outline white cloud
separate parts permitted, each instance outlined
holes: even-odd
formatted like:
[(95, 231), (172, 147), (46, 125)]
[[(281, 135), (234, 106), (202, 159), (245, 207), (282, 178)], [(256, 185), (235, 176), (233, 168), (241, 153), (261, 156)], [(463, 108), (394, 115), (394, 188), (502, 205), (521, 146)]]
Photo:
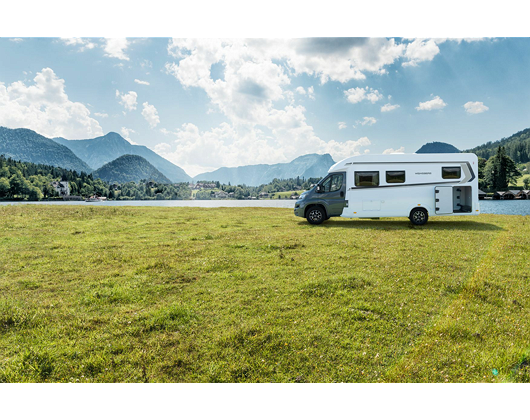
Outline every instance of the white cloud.
[(373, 117), (363, 117), (363, 121), (357, 122), (364, 126), (365, 125), (369, 125), (369, 126), (373, 125), (378, 121)]
[(103, 133), (98, 121), (90, 117), (90, 112), (84, 104), (70, 101), (65, 91), (65, 81), (57, 76), (51, 68), (43, 68), (33, 79), (34, 84), (26, 86), (24, 82), (18, 81), (6, 86), (4, 83), (0, 82), (0, 125), (13, 128), (28, 128), (48, 137), (63, 137), (71, 139), (88, 138), (99, 136)]
[(61, 41), (65, 44), (69, 46), (78, 46), (79, 48), (78, 50), (81, 52), (87, 49), (92, 49), (96, 47), (96, 44), (90, 40), (85, 38), (60, 38)]
[(113, 58), (115, 58), (126, 61), (129, 61), (129, 57), (125, 54), (125, 50), (129, 47), (129, 41), (125, 38), (106, 38), (105, 41), (104, 51), (106, 56)]
[(23, 38), (9, 38), (9, 41), (17, 43), (23, 42)]
[(345, 129), (347, 128), (347, 124), (344, 122), (339, 122), (338, 125), (339, 130)]
[(144, 102), (143, 105), (142, 115), (149, 124), (150, 128), (154, 128), (160, 123), (160, 119), (157, 110), (155, 106), (151, 105), (147, 102)]
[(130, 143), (134, 145), (135, 145), (139, 144), (133, 141), (132, 141), (130, 137), (131, 133), (135, 133), (136, 132), (132, 129), (127, 128), (122, 126), (120, 132), (123, 137), (124, 138)]
[(472, 101), (465, 103), (464, 107), (467, 113), (472, 114), (477, 114), (488, 111), (489, 107), (485, 106), (482, 102), (470, 102)]
[(384, 105), (381, 108), (381, 112), (389, 112), (394, 110), (400, 107), (400, 105), (396, 104), (394, 104), (394, 105), (389, 103)]
[(435, 38), (429, 39), (417, 38), (415, 39), (408, 39), (404, 45), (403, 57), (408, 60), (402, 63), (402, 67), (414, 67), (418, 66), (418, 63), (426, 61), (432, 61), (440, 52), (439, 45), (448, 42), (455, 42), (459, 44), (463, 42), (475, 42), (484, 40), (487, 38)]
[[(173, 59), (164, 66), (167, 73), (174, 76), (184, 88), (198, 88), (203, 90), (210, 100), (210, 108), (226, 117), (225, 123), (206, 131), (192, 124), (186, 124), (174, 134), (174, 140), (164, 142), (161, 151), (165, 157), (189, 171), (214, 169), (220, 166), (234, 166), (250, 164), (284, 162), (306, 153), (323, 153), (329, 150), (334, 157), (346, 151), (350, 154), (361, 153), (357, 142), (365, 143), (369, 139), (341, 142), (319, 138), (310, 124), (306, 121), (305, 108), (294, 104), (294, 93), (315, 99), (314, 87), (291, 87), (291, 77), (303, 74), (319, 78), (321, 83), (332, 81), (344, 82), (364, 79), (366, 73), (384, 74), (385, 68), (403, 56), (407, 44), (392, 39), (370, 38), (332, 38), (292, 40), (252, 39), (172, 39), (168, 45), (168, 54)], [(379, 91), (368, 87), (351, 89), (344, 94), (352, 104), (364, 100), (375, 103), (384, 97)], [(212, 76), (212, 66), (223, 67), (222, 77)], [(279, 101), (286, 101), (290, 105), (278, 107)]]
[(420, 111), (424, 110), (429, 111), (433, 110), (442, 109), (447, 105), (439, 96), (435, 96), (432, 100), (424, 102), (420, 102), (418, 107), (416, 107), (416, 110)]
[(378, 92), (378, 91), (368, 87), (364, 88), (352, 88), (343, 92), (349, 102), (354, 104), (360, 102), (364, 100), (369, 100), (372, 104), (376, 102), (383, 98), (383, 95)]
[(108, 118), (108, 114), (106, 113), (101, 113), (95, 112), (94, 115), (99, 117), (102, 118)]
[(143, 81), (138, 79), (134, 79), (134, 82), (141, 85), (150, 85), (150, 83), (146, 81)]
[(124, 106), (125, 110), (131, 111), (135, 110), (137, 106), (137, 93), (133, 91), (129, 91), (126, 95), (126, 93), (121, 94), (118, 89), (117, 91), (116, 89), (116, 97), (119, 98), (119, 103)]
[(403, 153), (405, 152), (405, 147), (403, 146), (398, 149), (396, 149), (390, 148), (383, 151), (383, 154)]

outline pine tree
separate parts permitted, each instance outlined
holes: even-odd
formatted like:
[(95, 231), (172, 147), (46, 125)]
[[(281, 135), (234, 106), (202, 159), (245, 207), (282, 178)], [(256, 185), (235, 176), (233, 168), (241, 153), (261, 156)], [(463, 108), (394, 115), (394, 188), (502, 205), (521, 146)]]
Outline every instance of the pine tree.
[(484, 168), (484, 178), (487, 186), (495, 191), (502, 191), (507, 189), (509, 183), (515, 182), (517, 178), (521, 176), (521, 174), (513, 160), (507, 155), (504, 147), (499, 146), (496, 155), (491, 157), (487, 162)]

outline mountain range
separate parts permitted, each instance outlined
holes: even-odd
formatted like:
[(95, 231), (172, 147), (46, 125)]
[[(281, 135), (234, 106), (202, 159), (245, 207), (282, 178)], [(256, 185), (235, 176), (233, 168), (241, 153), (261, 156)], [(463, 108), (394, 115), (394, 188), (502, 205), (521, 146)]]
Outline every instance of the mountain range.
[(92, 168), (88, 165), (68, 148), (31, 130), (22, 128), (16, 129), (11, 129), (4, 127), (0, 127), (0, 154), (17, 160), (39, 164), (43, 164), (60, 167), (71, 170), (88, 173), (92, 172)]
[[(60, 137), (49, 139), (29, 129), (11, 129), (0, 126), (0, 154), (18, 160), (36, 163), (41, 163), (92, 174), (109, 182), (124, 182), (148, 179), (163, 183), (191, 182), (192, 178), (182, 169), (157, 154), (145, 146), (132, 145), (115, 131), (93, 139), (77, 140), (70, 140)], [(335, 162), (329, 154), (308, 154), (297, 158), (288, 163), (251, 165), (230, 168), (224, 167), (195, 176), (194, 180), (218, 181), (226, 184), (256, 186), (271, 182), (274, 178), (283, 179), (300, 177), (305, 178), (324, 176)], [(143, 159), (136, 159), (131, 156), (137, 156)]]
[(174, 183), (191, 181), (191, 177), (181, 168), (163, 158), (145, 146), (131, 144), (120, 135), (114, 132), (110, 132), (103, 136), (92, 139), (80, 140), (69, 140), (62, 138), (53, 138), (56, 142), (67, 147), (71, 150), (81, 159), (94, 169), (99, 168), (123, 155), (137, 155), (144, 158), (164, 175)]
[(265, 164), (251, 165), (235, 167), (223, 167), (211, 172), (202, 173), (192, 178), (196, 181), (218, 181), (226, 184), (230, 183), (234, 185), (243, 184), (250, 186), (257, 186), (271, 182), (274, 178), (283, 179), (301, 177), (305, 178), (316, 177), (321, 177), (325, 175), (329, 169), (335, 163), (330, 154), (319, 155), (317, 154), (310, 154), (301, 156), (288, 163), (282, 163), (269, 165)]
[[(94, 174), (112, 182), (123, 182), (154, 177), (157, 182), (171, 183), (192, 181), (185, 171), (157, 154), (145, 146), (133, 145), (118, 134), (113, 132), (93, 139), (79, 140), (69, 140), (62, 138), (48, 138), (28, 129), (11, 129), (0, 126), (0, 154), (21, 161), (46, 164), (76, 171)], [(308, 154), (297, 158), (288, 163), (250, 165), (235, 167), (223, 167), (211, 172), (206, 172), (193, 177), (194, 181), (218, 181), (226, 184), (256, 186), (271, 182), (274, 178), (283, 179), (300, 177), (307, 178), (324, 176), (335, 162), (329, 154)], [(489, 142), (469, 150), (486, 159), (493, 154), (498, 146), (504, 146), (509, 156), (518, 163), (524, 163), (530, 160), (530, 129), (525, 129), (507, 138), (494, 142)], [(433, 142), (422, 146), (416, 153), (456, 153), (460, 152), (457, 148), (447, 143)], [(143, 160), (130, 157), (115, 161), (125, 155), (133, 155), (143, 158)]]

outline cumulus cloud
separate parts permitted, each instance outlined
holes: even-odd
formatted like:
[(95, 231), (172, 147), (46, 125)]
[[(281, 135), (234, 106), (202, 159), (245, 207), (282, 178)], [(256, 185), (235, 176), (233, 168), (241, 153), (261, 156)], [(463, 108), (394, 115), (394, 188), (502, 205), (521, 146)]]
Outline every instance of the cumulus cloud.
[(141, 85), (150, 85), (150, 83), (146, 81), (143, 81), (138, 79), (134, 79), (134, 82)]
[(368, 125), (370, 126), (376, 123), (378, 121), (373, 117), (363, 117), (363, 120), (358, 122), (359, 123), (364, 126), (364, 125)]
[(367, 86), (366, 88), (352, 88), (345, 91), (344, 90), (344, 94), (349, 102), (354, 104), (360, 102), (364, 100), (369, 100), (372, 104), (376, 102), (383, 98), (383, 95), (376, 90), (372, 89)]
[(437, 38), (429, 39), (418, 38), (410, 40), (406, 40), (404, 47), (403, 57), (407, 60), (402, 63), (402, 67), (414, 67), (418, 66), (418, 63), (426, 61), (432, 61), (440, 52), (439, 44), (440, 45), (446, 42), (455, 42), (459, 44), (463, 42), (476, 42), (485, 40), (485, 38)]
[(383, 154), (389, 154), (400, 153), (404, 153), (405, 149), (405, 147), (403, 146), (398, 149), (388, 148), (390, 149), (385, 149), (383, 152)]
[(90, 112), (84, 104), (70, 101), (65, 91), (65, 81), (57, 76), (51, 68), (43, 68), (41, 72), (37, 72), (32, 85), (27, 85), (21, 81), (14, 82), (7, 86), (0, 81), (0, 125), (13, 128), (28, 128), (48, 137), (63, 137), (71, 139), (88, 138), (99, 136), (103, 133), (98, 121), (90, 117)]
[[(160, 151), (170, 160), (190, 171), (217, 167), (288, 161), (302, 154), (323, 152), (334, 149), (332, 156), (339, 155), (343, 149), (353, 152), (354, 140), (342, 142), (319, 138), (306, 119), (304, 107), (295, 106), (294, 95), (304, 95), (314, 100), (314, 87), (291, 87), (291, 78), (303, 74), (320, 79), (321, 84), (333, 81), (343, 83), (355, 80), (364, 80), (367, 74), (385, 74), (388, 66), (403, 59), (417, 63), (433, 54), (434, 49), (429, 41), (419, 41), (407, 50), (414, 40), (399, 41), (381, 38), (307, 38), (294, 40), (268, 39), (172, 39), (168, 44), (169, 59), (164, 69), (185, 88), (198, 88), (203, 90), (209, 98), (211, 112), (218, 112), (226, 118), (226, 122), (205, 132), (195, 125), (185, 125), (175, 133), (169, 134), (175, 138), (162, 144)], [(345, 90), (344, 95), (351, 104), (366, 101), (375, 103), (384, 98), (378, 90), (366, 86)], [(382, 112), (387, 112), (398, 107), (389, 105)], [(372, 120), (362, 121), (371, 125)], [(220, 78), (218, 68), (223, 70)]]
[(471, 101), (464, 104), (465, 111), (469, 114), (477, 114), (485, 112), (489, 110), (489, 107), (485, 106), (482, 102), (471, 102)]
[(105, 55), (112, 58), (116, 58), (120, 60), (129, 61), (129, 57), (126, 55), (125, 51), (129, 45), (129, 41), (125, 38), (106, 38), (104, 47)]
[(124, 138), (130, 143), (134, 145), (135, 145), (139, 144), (133, 141), (132, 141), (130, 137), (131, 133), (135, 133), (136, 132), (132, 129), (127, 128), (122, 126), (120, 132), (123, 138)]
[(338, 126), (339, 130), (345, 129), (347, 128), (347, 124), (344, 122), (338, 122)]
[(429, 111), (433, 110), (442, 109), (447, 105), (439, 96), (435, 96), (432, 100), (424, 102), (420, 102), (418, 107), (416, 107), (416, 110), (421, 111), (426, 110), (424, 111)]
[(95, 112), (94, 115), (99, 117), (102, 118), (108, 118), (108, 114), (106, 113), (101, 113)]
[(85, 38), (60, 38), (61, 41), (65, 44), (69, 46), (76, 46), (78, 47), (78, 51), (82, 52), (88, 49), (92, 49), (96, 47), (96, 44), (89, 39)]
[(401, 106), (397, 104), (393, 104), (387, 103), (381, 107), (381, 112), (389, 112), (394, 110), (400, 107)]
[(119, 103), (124, 106), (125, 110), (131, 111), (135, 110), (137, 106), (137, 93), (133, 91), (128, 91), (130, 92), (126, 93), (121, 94), (118, 89), (117, 91), (116, 89), (116, 96), (119, 100)]
[(157, 110), (155, 106), (151, 105), (147, 102), (144, 102), (143, 105), (142, 115), (149, 124), (150, 128), (154, 128), (160, 123), (160, 119)]

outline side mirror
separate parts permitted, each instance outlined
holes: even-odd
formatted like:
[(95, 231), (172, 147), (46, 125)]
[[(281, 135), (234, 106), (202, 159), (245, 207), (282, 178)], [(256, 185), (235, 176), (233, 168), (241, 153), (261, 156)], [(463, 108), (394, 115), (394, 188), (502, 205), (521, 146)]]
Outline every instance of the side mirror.
[(316, 190), (317, 193), (321, 193), (322, 191), (322, 187), (321, 185), (317, 185)]

